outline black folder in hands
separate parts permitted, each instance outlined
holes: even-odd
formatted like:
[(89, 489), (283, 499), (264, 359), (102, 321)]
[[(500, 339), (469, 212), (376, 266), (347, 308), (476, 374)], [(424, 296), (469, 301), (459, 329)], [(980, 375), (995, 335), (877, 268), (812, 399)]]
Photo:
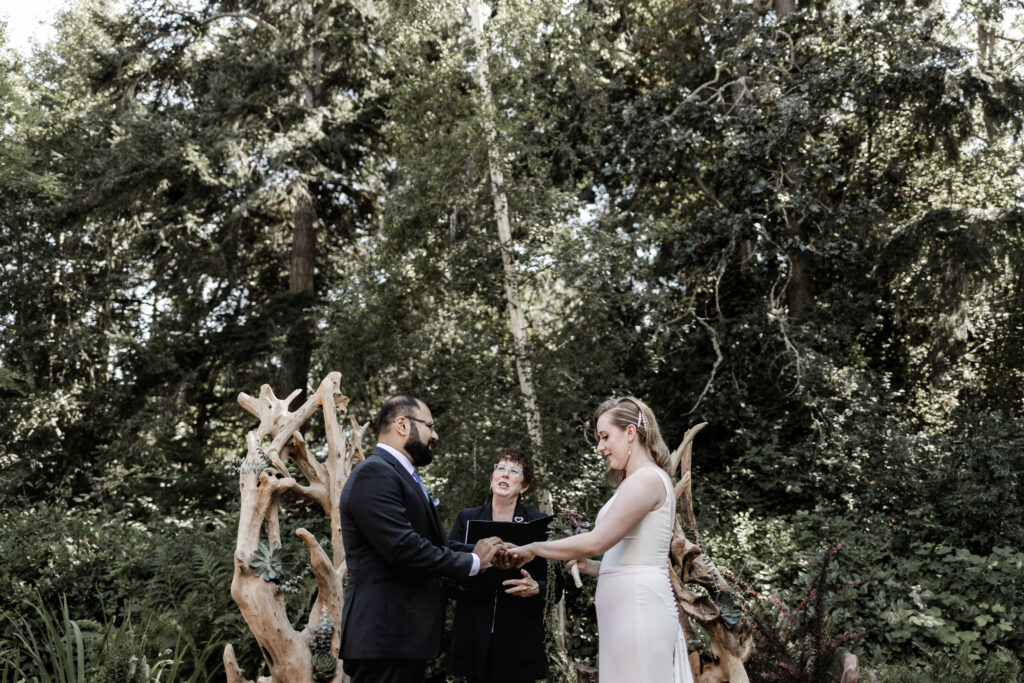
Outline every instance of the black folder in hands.
[(475, 520), (468, 520), (466, 543), (473, 544), (482, 539), (496, 536), (508, 544), (518, 546), (537, 541), (547, 540), (547, 533), (552, 517), (546, 516), (533, 521), (524, 523), (518, 522)]
[[(527, 523), (499, 521), (468, 520), (465, 542), (471, 545), (482, 539), (496, 536), (509, 545), (519, 546), (536, 541), (546, 540), (548, 528), (553, 516), (546, 516)], [(484, 571), (489, 583), (493, 580), (496, 586), (506, 579), (518, 579), (523, 577), (519, 569), (503, 570), (493, 566)], [(543, 558), (536, 558), (523, 567), (536, 580), (543, 581), (547, 577)]]

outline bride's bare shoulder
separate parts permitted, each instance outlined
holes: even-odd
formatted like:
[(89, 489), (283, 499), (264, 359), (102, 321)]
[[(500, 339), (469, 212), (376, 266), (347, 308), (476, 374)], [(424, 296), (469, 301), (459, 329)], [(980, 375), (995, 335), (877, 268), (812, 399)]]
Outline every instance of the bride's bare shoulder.
[(631, 490), (643, 491), (657, 497), (661, 500), (665, 491), (664, 472), (661, 468), (655, 466), (639, 468), (625, 478), (619, 488), (621, 490), (628, 486)]

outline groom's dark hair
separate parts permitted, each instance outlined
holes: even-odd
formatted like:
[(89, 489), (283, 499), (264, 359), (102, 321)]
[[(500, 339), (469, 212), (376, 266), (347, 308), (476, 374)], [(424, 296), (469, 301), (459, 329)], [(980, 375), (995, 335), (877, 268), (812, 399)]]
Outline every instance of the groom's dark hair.
[(380, 434), (396, 420), (400, 416), (409, 416), (416, 412), (421, 405), (427, 405), (423, 401), (411, 394), (398, 394), (388, 399), (383, 406), (379, 414), (377, 421), (378, 434)]

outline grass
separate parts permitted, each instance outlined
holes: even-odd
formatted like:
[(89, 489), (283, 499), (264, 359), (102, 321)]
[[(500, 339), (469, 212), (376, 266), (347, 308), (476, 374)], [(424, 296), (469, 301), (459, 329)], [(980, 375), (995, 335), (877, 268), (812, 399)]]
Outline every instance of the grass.
[(5, 631), (12, 634), (0, 640), (0, 683), (84, 683), (101, 680), (107, 683), (208, 683), (223, 677), (216, 655), (224, 645), (216, 636), (200, 648), (179, 630), (175, 645), (156, 653), (152, 667), (147, 662), (147, 652), (155, 649), (148, 641), (146, 630), (137, 631), (129, 617), (117, 622), (112, 620), (103, 624), (71, 618), (66, 599), (62, 597), (58, 610), (53, 610), (41, 601), (24, 601), (25, 614), (8, 612), (0, 615), (0, 623), (6, 623)]

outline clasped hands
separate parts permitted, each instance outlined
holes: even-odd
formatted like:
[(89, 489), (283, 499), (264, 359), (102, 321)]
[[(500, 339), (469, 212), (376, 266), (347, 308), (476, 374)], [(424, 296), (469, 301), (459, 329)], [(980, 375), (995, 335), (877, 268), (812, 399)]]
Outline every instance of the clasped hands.
[(523, 578), (505, 580), (502, 585), (508, 586), (506, 593), (523, 597), (530, 597), (539, 593), (539, 585), (522, 566), (533, 558), (534, 554), (524, 547), (516, 547), (507, 544), (497, 537), (490, 537), (479, 541), (474, 545), (473, 552), (479, 556), (482, 568), (490, 564), (499, 569), (519, 568)]
[(472, 551), (480, 557), (482, 567), (491, 564), (500, 569), (520, 568), (535, 557), (534, 553), (525, 546), (518, 547), (507, 544), (496, 536), (478, 540)]

